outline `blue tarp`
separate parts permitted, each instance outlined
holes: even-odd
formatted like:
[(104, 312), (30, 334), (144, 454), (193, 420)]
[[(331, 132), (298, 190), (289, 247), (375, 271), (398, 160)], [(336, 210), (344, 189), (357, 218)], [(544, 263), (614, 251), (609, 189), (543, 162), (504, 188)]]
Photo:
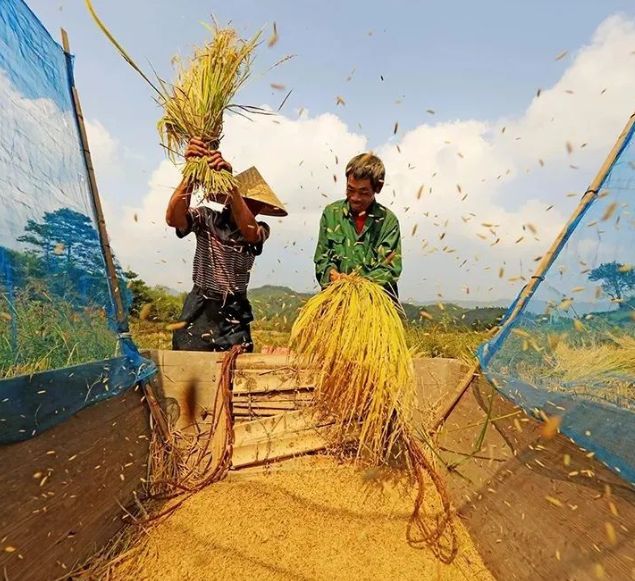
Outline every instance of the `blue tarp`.
[[(0, 444), (28, 438), (70, 417), (85, 406), (115, 396), (151, 375), (155, 371), (154, 364), (142, 358), (127, 333), (126, 321), (115, 322), (115, 310), (107, 275), (71, 91), (73, 59), (57, 44), (22, 0), (0, 1), (0, 191)], [(120, 291), (126, 302), (129, 297), (124, 281), (120, 281)]]
[(512, 305), (497, 335), (478, 349), (482, 369), (497, 388), (529, 413), (560, 417), (562, 431), (628, 481), (635, 484), (635, 207), (635, 127), (631, 126), (623, 145), (591, 203), (570, 225), (551, 266), (518, 316), (512, 319), (508, 317), (518, 300)]

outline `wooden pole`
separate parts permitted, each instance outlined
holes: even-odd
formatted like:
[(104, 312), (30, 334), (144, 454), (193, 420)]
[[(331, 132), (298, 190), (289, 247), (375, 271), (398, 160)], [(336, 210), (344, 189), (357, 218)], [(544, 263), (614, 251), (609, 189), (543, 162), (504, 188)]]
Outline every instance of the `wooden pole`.
[(547, 252), (543, 257), (530, 281), (522, 290), (514, 308), (499, 330), (501, 332), (510, 325), (522, 312), (542, 281), (545, 273), (548, 271), (571, 234), (575, 223), (591, 205), (599, 193), (599, 189), (606, 178), (612, 166), (625, 144), (627, 139), (635, 125), (635, 112), (629, 119), (627, 123), (594, 179), (583, 196), (578, 206)]
[[(523, 311), (529, 301), (536, 291), (545, 274), (550, 268), (574, 229), (574, 225), (589, 207), (598, 195), (601, 186), (635, 126), (635, 113), (633, 113), (627, 123), (594, 179), (583, 196), (578, 206), (547, 252), (543, 257), (531, 279), (520, 292), (518, 299), (513, 309), (503, 324), (495, 329), (496, 335), (504, 332)], [(436, 423), (431, 431), (436, 432), (448, 418), (470, 386), (473, 379), (480, 370), (480, 363), (477, 363), (460, 381), (457, 392)]]
[(65, 30), (61, 28), (62, 45), (65, 53), (69, 76), (69, 82), (77, 123), (83, 155), (88, 175), (91, 198), (97, 222), (97, 227), (106, 268), (111, 295), (114, 301), (115, 313), (118, 332), (123, 333), (128, 333), (128, 324), (126, 312), (123, 303), (112, 250), (109, 241), (93, 165), (82, 111), (77, 89), (74, 83), (71, 68), (71, 57), (68, 36)]

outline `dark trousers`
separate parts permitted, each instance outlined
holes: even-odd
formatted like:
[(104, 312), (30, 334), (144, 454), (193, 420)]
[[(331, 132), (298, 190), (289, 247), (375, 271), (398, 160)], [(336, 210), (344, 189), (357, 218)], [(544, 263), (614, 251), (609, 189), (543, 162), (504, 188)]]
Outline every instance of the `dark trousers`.
[(242, 345), (247, 352), (252, 352), (254, 347), (250, 330), (250, 324), (253, 320), (252, 309), (246, 294), (234, 294), (225, 296), (214, 293), (204, 293), (200, 287), (195, 286), (186, 298), (180, 320), (189, 323), (186, 327), (173, 331), (173, 350), (202, 351), (229, 351), (233, 345)]

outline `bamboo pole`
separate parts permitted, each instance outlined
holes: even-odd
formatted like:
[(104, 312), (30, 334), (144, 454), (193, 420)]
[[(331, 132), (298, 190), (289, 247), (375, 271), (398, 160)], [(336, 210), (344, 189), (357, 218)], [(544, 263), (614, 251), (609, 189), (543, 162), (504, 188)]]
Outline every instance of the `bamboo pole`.
[[(534, 294), (563, 247), (575, 229), (575, 224), (583, 215), (597, 197), (600, 189), (614, 163), (626, 144), (629, 137), (635, 128), (635, 114), (633, 112), (610, 152), (583, 196), (579, 204), (549, 249), (542, 258), (533, 276), (521, 291), (513, 309), (503, 323), (495, 329), (495, 336), (499, 336), (508, 331), (514, 321), (524, 310), (527, 304)], [(473, 379), (480, 370), (480, 363), (477, 363), (460, 381), (457, 389), (457, 393), (433, 427), (432, 432), (437, 432), (457, 406), (459, 402), (470, 386)], [(492, 357), (494, 353), (487, 353), (486, 358)]]
[(103, 255), (105, 262), (109, 286), (114, 303), (117, 329), (120, 334), (129, 332), (127, 316), (123, 303), (112, 250), (110, 245), (96, 179), (86, 131), (84, 119), (77, 89), (74, 83), (71, 67), (71, 57), (68, 36), (65, 30), (61, 29), (62, 44), (66, 59), (69, 82), (82, 150), (88, 176), (91, 199), (97, 222), (97, 226)]
[(545, 273), (549, 270), (562, 248), (568, 240), (574, 229), (575, 224), (592, 204), (599, 194), (599, 189), (606, 178), (612, 166), (625, 144), (635, 125), (635, 112), (629, 119), (625, 127), (612, 148), (600, 169), (586, 191), (577, 207), (549, 249), (542, 258), (529, 282), (521, 291), (514, 308), (499, 329), (499, 333), (503, 333), (524, 310), (525, 306), (534, 294), (542, 281)]
[(447, 419), (452, 413), (471, 384), (474, 378), (480, 369), (480, 365), (477, 363), (472, 366), (469, 371), (464, 374), (459, 382), (455, 395), (445, 409), (442, 415), (437, 420), (434, 425), (430, 428), (429, 433), (433, 434), (439, 431)]

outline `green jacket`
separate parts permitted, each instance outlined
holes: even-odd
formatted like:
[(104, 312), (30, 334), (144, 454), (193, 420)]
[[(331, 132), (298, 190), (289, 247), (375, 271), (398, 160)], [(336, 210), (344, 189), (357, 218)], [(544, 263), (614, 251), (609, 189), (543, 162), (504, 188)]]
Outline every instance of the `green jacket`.
[(393, 212), (376, 202), (369, 208), (365, 226), (358, 236), (347, 200), (343, 200), (328, 205), (323, 212), (320, 223), (319, 238), (314, 258), (317, 280), (322, 288), (328, 285), (330, 270), (334, 268), (339, 272), (348, 274), (355, 272), (390, 289), (396, 294), (396, 285), (402, 270), (401, 241), (399, 223), (397, 218)]

